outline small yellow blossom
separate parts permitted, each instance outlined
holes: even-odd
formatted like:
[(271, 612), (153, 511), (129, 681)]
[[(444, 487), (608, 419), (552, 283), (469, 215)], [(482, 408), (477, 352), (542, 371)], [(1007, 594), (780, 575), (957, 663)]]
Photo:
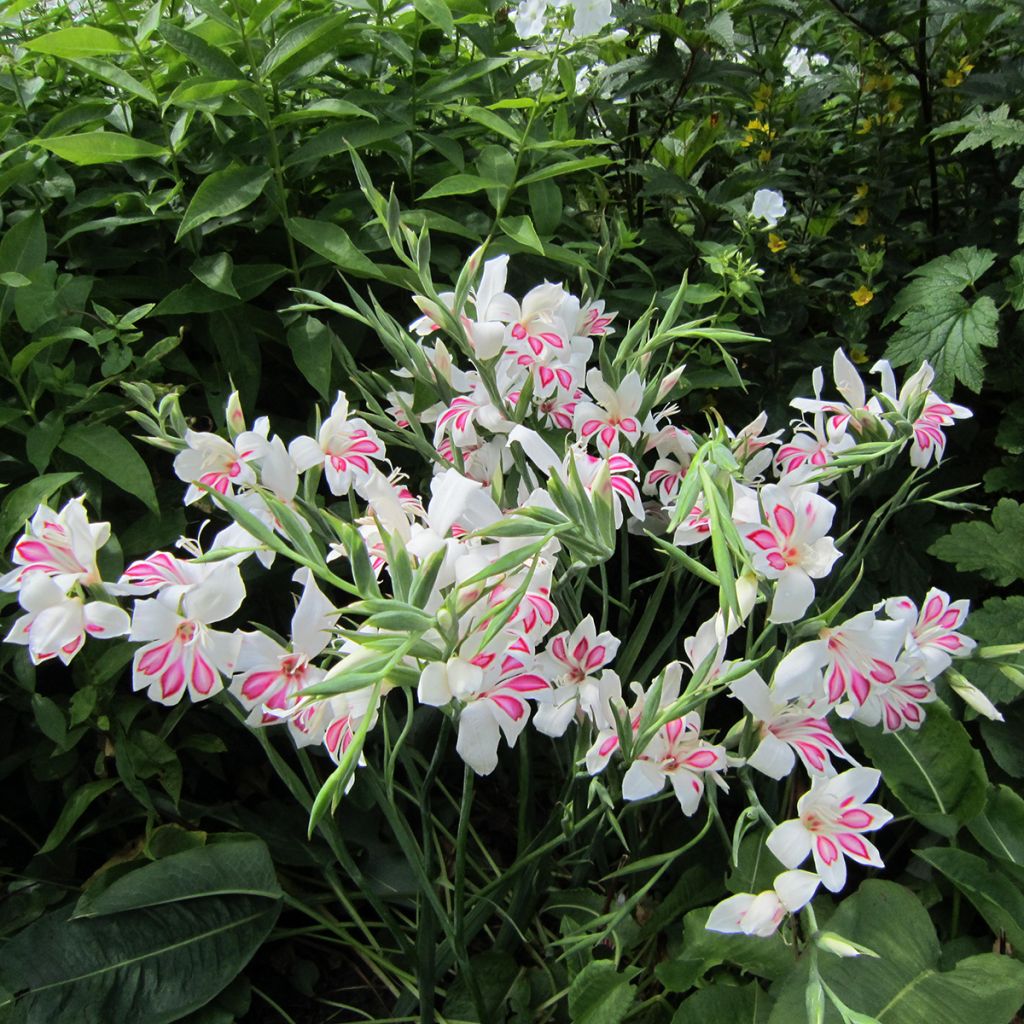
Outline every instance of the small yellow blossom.
[(863, 200), (868, 195), (869, 187), (865, 182), (856, 187), (855, 193), (858, 200)]
[(770, 162), (772, 158), (772, 149), (763, 149), (758, 154), (758, 161), (763, 164), (766, 164)]
[(750, 120), (745, 126), (745, 130), (749, 132), (768, 132), (768, 126), (760, 121), (761, 120), (755, 118)]
[(771, 231), (768, 236), (768, 248), (774, 253), (782, 252), (787, 246), (787, 242), (776, 233)]
[(862, 284), (854, 291), (850, 293), (850, 296), (858, 307), (863, 307), (870, 303), (874, 297), (874, 292)]
[(804, 278), (798, 272), (793, 264), (790, 264), (788, 268), (788, 273), (791, 280), (795, 285), (800, 285), (804, 283)]
[(956, 88), (963, 82), (965, 78), (973, 69), (974, 65), (969, 62), (968, 58), (965, 57), (960, 59), (956, 67), (948, 69), (941, 83), (950, 88)]
[(866, 134), (870, 132), (875, 121), (870, 117), (860, 119), (856, 130), (857, 134)]
[(868, 361), (869, 357), (867, 353), (866, 348), (863, 344), (858, 343), (851, 345), (850, 354), (851, 359), (855, 364), (862, 365)]
[(875, 91), (886, 92), (890, 90), (895, 82), (892, 75), (872, 75), (866, 77), (863, 88), (863, 93), (869, 93)]
[(894, 115), (899, 113), (903, 109), (904, 105), (903, 100), (897, 95), (892, 95), (888, 100), (887, 105), (889, 112)]
[(874, 244), (880, 247), (884, 247), (886, 243), (886, 234), (880, 233), (875, 236), (873, 240)]
[(867, 224), (870, 217), (870, 211), (866, 206), (858, 209), (851, 215), (850, 222), (854, 225), (859, 226), (863, 226)]

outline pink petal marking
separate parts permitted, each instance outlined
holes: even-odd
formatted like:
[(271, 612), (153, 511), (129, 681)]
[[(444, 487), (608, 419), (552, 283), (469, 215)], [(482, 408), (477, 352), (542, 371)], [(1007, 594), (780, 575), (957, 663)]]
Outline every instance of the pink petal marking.
[(664, 727), (664, 732), (670, 744), (675, 743), (678, 738), (683, 731), (684, 727), (684, 723), (683, 719), (678, 719), (668, 722)]
[(197, 653), (194, 658), (192, 673), (192, 686), (200, 693), (205, 695), (210, 693), (215, 685), (217, 676), (213, 669), (201, 654)]
[(924, 622), (928, 623), (940, 616), (943, 609), (943, 600), (937, 595), (931, 598), (926, 606), (923, 618)]
[(546, 679), (536, 674), (524, 674), (504, 682), (501, 685), (503, 689), (510, 689), (520, 693), (526, 693), (546, 690), (550, 687)]
[(959, 623), (960, 618), (960, 614), (958, 610), (950, 608), (939, 618), (938, 625), (943, 628), (950, 629), (956, 628)]
[(147, 651), (139, 658), (138, 669), (142, 674), (152, 676), (157, 674), (163, 669), (174, 646), (173, 641), (168, 641)]
[(840, 833), (836, 837), (841, 847), (848, 853), (859, 860), (871, 860), (866, 845), (861, 837), (852, 833)]
[(791, 510), (782, 505), (776, 505), (773, 510), (773, 518), (785, 537), (789, 537), (793, 534), (796, 523), (794, 514)]
[(802, 755), (805, 761), (811, 765), (815, 770), (820, 771), (825, 767), (826, 759), (824, 752), (812, 743), (805, 741), (797, 741), (794, 745)]
[(581, 664), (587, 656), (587, 654), (589, 647), (589, 643), (587, 639), (583, 637), (574, 648), (572, 654), (573, 660)]
[(897, 731), (902, 726), (902, 719), (898, 711), (888, 703), (884, 705), (886, 722), (887, 727), (892, 731)]
[(775, 535), (769, 529), (760, 528), (754, 530), (747, 534), (747, 539), (763, 550), (768, 551), (776, 548), (780, 545)]
[(507, 694), (498, 693), (489, 695), (489, 699), (499, 706), (506, 715), (517, 722), (526, 713), (524, 704), (521, 699)]
[(607, 659), (607, 648), (603, 645), (596, 645), (590, 652), (586, 658), (584, 666), (588, 671), (603, 665)]
[(617, 736), (612, 736), (602, 742), (598, 749), (599, 756), (606, 757), (617, 748), (619, 741)]
[(817, 851), (823, 862), (827, 865), (831, 865), (841, 856), (836, 846), (828, 837), (822, 836), (818, 836), (816, 840)]
[(572, 387), (573, 379), (572, 375), (568, 369), (559, 368), (555, 370), (555, 375), (563, 388), (567, 390)]
[(702, 770), (708, 769), (717, 762), (718, 758), (715, 752), (710, 750), (699, 750), (685, 759), (683, 763)]
[(931, 642), (947, 650), (954, 651), (959, 650), (963, 645), (961, 639), (955, 634), (948, 634), (931, 641)]
[(765, 557), (771, 567), (776, 570), (782, 572), (787, 568), (787, 562), (779, 552), (775, 551), (770, 553)]
[(827, 682), (828, 690), (828, 699), (830, 703), (836, 703), (842, 696), (846, 689), (846, 680), (845, 675), (841, 667), (837, 663), (830, 674)]
[(263, 695), (281, 676), (280, 671), (271, 670), (254, 672), (245, 678), (241, 687), (241, 692), (247, 699), (255, 701), (260, 699)]
[(879, 683), (886, 684), (890, 683), (895, 677), (895, 671), (892, 665), (878, 659), (873, 659), (873, 668), (870, 673), (871, 678)]
[(870, 826), (874, 819), (870, 813), (861, 808), (852, 808), (843, 813), (838, 819), (841, 824), (851, 829), (863, 830)]
[(561, 662), (567, 664), (569, 663), (569, 659), (565, 644), (565, 639), (563, 635), (559, 635), (552, 640), (551, 647), (551, 651), (554, 657)]
[(27, 562), (41, 562), (51, 558), (52, 550), (50, 546), (38, 540), (23, 540), (16, 545), (14, 551), (16, 557)]
[(870, 693), (871, 685), (868, 679), (855, 668), (851, 673), (850, 684), (850, 688), (853, 695), (859, 704), (863, 705)]
[(183, 658), (179, 657), (168, 666), (161, 676), (160, 685), (162, 695), (165, 699), (173, 696), (181, 690), (185, 682), (185, 674), (183, 662)]

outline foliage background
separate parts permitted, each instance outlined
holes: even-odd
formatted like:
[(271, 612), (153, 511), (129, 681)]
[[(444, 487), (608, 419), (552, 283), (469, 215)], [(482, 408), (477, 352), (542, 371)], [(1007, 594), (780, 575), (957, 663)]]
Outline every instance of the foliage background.
[[(284, 435), (308, 429), (313, 405), (389, 362), (374, 333), (309, 294), (348, 304), (352, 291), (406, 324), (412, 284), (354, 171), (353, 151), (404, 225), (431, 230), (429, 267), (437, 283), (453, 281), (477, 244), (516, 255), (513, 291), (545, 277), (587, 284), (627, 321), (686, 277), (688, 316), (715, 315), (769, 341), (736, 349), (697, 348), (689, 354), (683, 418), (763, 407), (782, 425), (790, 398), (840, 342), (857, 362), (933, 360), (943, 387), (976, 411), (946, 469), (952, 484), (982, 483), (973, 517), (942, 508), (893, 520), (873, 555), (871, 579), (880, 593), (921, 593), (933, 582), (974, 603), (969, 629), (986, 644), (1021, 641), (1024, 416), (1020, 349), (1024, 56), (1019, 3), (924, 0), (616, 4), (616, 34), (537, 50), (517, 38), (506, 7), (466, 0), (324, 3), (277, 0), (36, 5), (14, 0), (0, 12), (0, 205), (1, 539), (6, 547), (40, 500), (86, 493), (95, 516), (115, 524), (105, 571), (175, 540), (189, 527), (168, 455), (144, 444), (131, 415), (176, 392), (192, 425), (218, 428), (233, 385), (250, 417), (267, 412)], [(415, 933), (417, 883), (384, 808), (357, 787), (336, 819), (305, 841), (305, 811), (325, 767), (240, 730), (226, 704), (165, 713), (126, 689), (127, 644), (84, 653), (70, 670), (31, 667), (21, 650), (0, 650), (5, 897), (0, 907), (0, 985), (19, 987), (19, 961), (83, 888), (89, 897), (183, 852), (195, 859), (195, 878), (235, 877), (235, 887), (172, 891), (157, 873), (149, 884), (182, 913), (185, 933), (202, 921), (258, 921), (237, 945), (201, 950), (153, 1020), (356, 1020), (414, 1013), (415, 953), (394, 936)], [(859, 736), (907, 811), (886, 872), (836, 909), (835, 928), (873, 947), (888, 942), (893, 975), (866, 961), (835, 961), (827, 978), (847, 1004), (888, 1024), (925, 1018), (1006, 1023), (1021, 1003), (1019, 976), (987, 976), (974, 954), (1024, 949), (1024, 803), (1016, 793), (1024, 769), (1019, 670), (972, 667), (972, 681), (1005, 705), (1005, 726), (934, 715), (920, 742), (931, 779), (914, 779), (899, 749)], [(786, 948), (704, 934), (700, 918), (728, 885), (743, 888), (759, 868), (681, 858), (668, 873), (636, 870), (602, 820), (571, 833), (509, 888), (500, 912), (472, 944), (493, 1020), (803, 1020), (801, 965)], [(469, 872), (479, 890), (522, 823), (507, 818), (518, 769), (510, 762), (477, 793), (493, 831), (480, 834)], [(430, 809), (443, 837), (431, 868), (447, 881), (460, 778), (438, 771)], [(475, 1019), (472, 1005), (444, 953), (433, 963), (439, 1010), (450, 1019)], [(782, 190), (790, 212), (771, 234), (746, 220), (752, 193), (760, 187)], [(167, 924), (145, 900), (122, 903), (119, 941), (140, 942)], [(783, 60), (793, 44), (829, 58), (809, 79), (789, 76)], [(656, 810), (636, 828), (662, 835), (667, 852), (687, 838)], [(898, 1007), (865, 1002), (909, 978), (925, 979)], [(630, 910), (595, 937), (587, 923), (628, 895)], [(536, 813), (558, 825), (553, 786)], [(964, 1017), (948, 1016), (964, 990), (976, 995)], [(884, 915), (891, 923), (883, 940), (864, 923)], [(412, 738), (429, 750), (438, 723)], [(416, 822), (408, 791), (397, 812)]]

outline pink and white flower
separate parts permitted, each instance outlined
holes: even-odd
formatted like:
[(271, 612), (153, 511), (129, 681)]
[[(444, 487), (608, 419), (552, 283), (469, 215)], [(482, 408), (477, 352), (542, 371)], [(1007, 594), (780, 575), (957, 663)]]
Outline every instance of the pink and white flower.
[(825, 577), (841, 554), (828, 534), (835, 512), (835, 506), (809, 488), (790, 488), (779, 485), (767, 485), (761, 489), (761, 501), (764, 511), (764, 523), (737, 522), (743, 541), (753, 556), (753, 566), (760, 576), (777, 581), (768, 619), (776, 623), (793, 622), (800, 618), (814, 599), (814, 580)]
[(587, 387), (598, 403), (583, 401), (577, 403), (574, 414), (574, 427), (583, 443), (594, 439), (599, 451), (605, 456), (620, 451), (620, 436), (628, 445), (637, 445), (641, 435), (641, 425), (638, 415), (644, 396), (643, 382), (636, 371), (629, 372), (615, 388), (606, 383), (600, 370), (594, 368), (587, 373)]
[(385, 460), (385, 448), (372, 427), (363, 418), (349, 418), (347, 397), (340, 390), (330, 415), (321, 426), (316, 439), (308, 436), (297, 437), (290, 443), (288, 451), (300, 473), (322, 464), (332, 494), (341, 496), (366, 481), (373, 471), (372, 460)]
[(931, 588), (926, 595), (920, 613), (915, 604), (907, 597), (892, 598), (885, 602), (885, 611), (893, 619), (906, 622), (909, 627), (906, 640), (909, 655), (922, 659), (925, 679), (934, 679), (951, 665), (953, 657), (967, 657), (974, 649), (977, 642), (958, 631), (966, 619), (969, 609), (969, 600), (951, 601), (947, 593), (937, 588)]
[(242, 431), (230, 442), (212, 433), (187, 430), (185, 437), (187, 446), (175, 457), (173, 468), (178, 478), (189, 484), (184, 500), (186, 505), (199, 500), (207, 493), (196, 483), (205, 485), (224, 495), (231, 495), (235, 487), (249, 486), (255, 482), (255, 476), (251, 463), (263, 455), (267, 446), (268, 420), (262, 417), (253, 431)]
[(625, 800), (640, 800), (660, 792), (668, 780), (685, 815), (696, 813), (705, 785), (705, 778), (710, 777), (722, 790), (728, 788), (719, 775), (727, 766), (724, 747), (708, 743), (700, 738), (701, 721), (698, 712), (691, 712), (685, 716), (669, 722), (660, 729), (651, 742), (632, 763), (623, 777), (622, 794)]
[(237, 662), (242, 640), (241, 635), (211, 629), (210, 624), (231, 616), (241, 605), (245, 592), (237, 566), (221, 561), (204, 580), (178, 596), (171, 589), (146, 600), (135, 602), (129, 639), (146, 643), (135, 654), (133, 662), (133, 690), (146, 689), (150, 699), (166, 705), (177, 704), (187, 691), (194, 701), (206, 699), (223, 688), (222, 675), (231, 675)]
[(96, 553), (110, 538), (110, 523), (89, 523), (82, 497), (66, 503), (59, 513), (42, 504), (38, 506), (23, 536), (16, 543), (11, 557), (16, 568), (0, 578), (0, 590), (10, 592), (18, 590), (31, 574), (41, 573), (55, 580), (64, 593), (76, 582), (88, 586), (99, 582), (100, 577), (96, 565)]
[(796, 913), (810, 901), (821, 881), (816, 874), (801, 870), (793, 870), (781, 873), (775, 877), (772, 889), (757, 894), (739, 893), (724, 900), (713, 908), (705, 925), (706, 930), (729, 934), (736, 933), (760, 937), (767, 937), (775, 933), (787, 913)]
[(884, 867), (877, 848), (863, 834), (877, 830), (891, 820), (892, 814), (878, 805), (865, 802), (878, 785), (882, 774), (874, 768), (856, 767), (830, 779), (814, 777), (811, 788), (798, 801), (798, 818), (784, 822), (774, 829), (767, 840), (768, 847), (786, 868), (797, 868), (812, 853), (817, 873), (826, 889), (834, 893), (843, 889), (847, 876), (846, 857), (864, 866)]
[(621, 693), (621, 683), (615, 673), (605, 672), (598, 677), (597, 672), (614, 659), (621, 642), (609, 632), (597, 633), (592, 616), (588, 615), (571, 633), (564, 631), (551, 638), (545, 651), (537, 657), (536, 670), (552, 683), (552, 688), (541, 701), (534, 717), (535, 727), (542, 733), (555, 737), (563, 736), (570, 722), (579, 714), (590, 716), (600, 728), (612, 724), (604, 712), (609, 700)]
[(81, 597), (68, 595), (56, 579), (35, 571), (26, 578), (19, 591), (19, 602), (26, 613), (17, 619), (6, 637), (5, 642), (27, 646), (32, 663), (37, 665), (55, 658), (67, 665), (81, 649), (87, 635), (102, 639), (124, 636), (129, 632), (129, 616), (115, 604), (98, 601), (86, 603)]

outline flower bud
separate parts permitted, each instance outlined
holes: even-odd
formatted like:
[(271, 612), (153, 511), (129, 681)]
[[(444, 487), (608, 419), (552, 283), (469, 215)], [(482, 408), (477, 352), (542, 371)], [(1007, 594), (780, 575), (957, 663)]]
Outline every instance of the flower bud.
[(954, 670), (948, 670), (947, 676), (952, 688), (962, 700), (980, 714), (991, 720), (1001, 722), (1005, 719), (985, 694), (962, 675)]
[(660, 402), (664, 401), (677, 385), (685, 369), (685, 363), (664, 377), (660, 384), (655, 401)]
[(872, 950), (860, 944), (844, 938), (832, 932), (821, 932), (815, 938), (815, 943), (822, 950), (844, 958), (858, 957), (862, 955), (877, 958), (878, 954)]
[(245, 430), (245, 419), (237, 389), (230, 394), (226, 407), (226, 420), (228, 432), (232, 440), (236, 438), (238, 434)]

